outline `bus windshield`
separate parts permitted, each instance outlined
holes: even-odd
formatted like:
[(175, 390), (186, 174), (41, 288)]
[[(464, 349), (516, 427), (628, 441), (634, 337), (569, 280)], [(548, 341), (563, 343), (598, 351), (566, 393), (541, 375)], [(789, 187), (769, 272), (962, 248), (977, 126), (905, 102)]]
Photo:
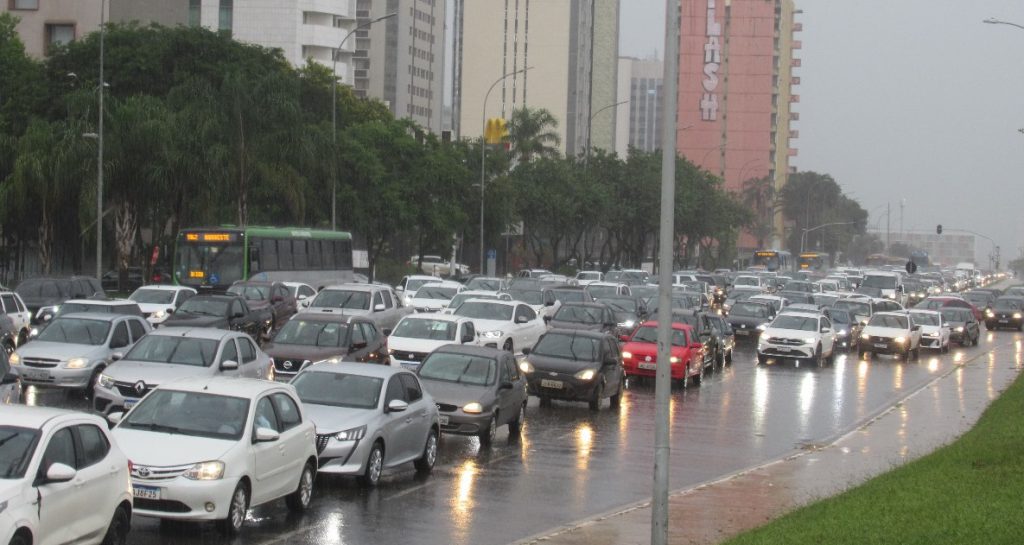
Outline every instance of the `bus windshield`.
[(179, 284), (196, 286), (205, 285), (229, 285), (243, 278), (243, 261), (244, 253), (242, 245), (238, 243), (224, 244), (214, 244), (179, 240), (176, 252), (176, 264), (175, 277)]

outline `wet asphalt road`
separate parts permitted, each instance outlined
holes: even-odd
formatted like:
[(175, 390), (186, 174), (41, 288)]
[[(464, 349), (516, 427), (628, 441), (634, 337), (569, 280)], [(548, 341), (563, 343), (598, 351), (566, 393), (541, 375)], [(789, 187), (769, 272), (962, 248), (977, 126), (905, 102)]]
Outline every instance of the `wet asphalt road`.
[[(584, 404), (557, 403), (542, 409), (532, 397), (521, 439), (509, 441), (503, 428), (493, 449), (486, 450), (473, 438), (445, 436), (435, 473), (419, 480), (411, 468), (389, 474), (376, 490), (361, 489), (354, 479), (320, 477), (310, 512), (300, 517), (290, 516), (281, 501), (252, 510), (239, 544), (358, 544), (371, 543), (433, 545), (497, 545), (512, 542), (650, 497), (653, 460), (654, 382), (631, 383), (618, 413), (604, 406), (600, 413), (591, 413)], [(752, 347), (740, 345), (732, 365), (705, 377), (703, 386), (673, 391), (671, 409), (672, 443), (671, 489), (687, 488), (780, 457), (804, 447), (826, 442), (856, 427), (956, 365), (976, 358), (995, 346), (1021, 342), (1020, 334), (983, 332), (980, 347), (955, 348), (946, 356), (923, 351), (918, 362), (905, 362), (882, 356), (859, 362), (855, 354), (839, 356), (831, 367), (786, 364), (755, 367)], [(152, 545), (224, 543), (211, 524), (161, 524), (153, 519), (136, 518), (129, 543)], [(86, 402), (54, 390), (27, 390), (28, 403), (86, 409)]]

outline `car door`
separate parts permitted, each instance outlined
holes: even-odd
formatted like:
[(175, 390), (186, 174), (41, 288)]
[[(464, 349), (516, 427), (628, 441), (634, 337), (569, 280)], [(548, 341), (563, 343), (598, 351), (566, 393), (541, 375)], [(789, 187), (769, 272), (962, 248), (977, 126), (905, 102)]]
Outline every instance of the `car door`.
[(52, 464), (58, 463), (66, 465), (74, 469), (77, 465), (77, 457), (72, 426), (65, 426), (53, 431), (43, 444), (43, 455), (38, 466), (35, 482), (38, 494), (37, 510), (39, 519), (39, 528), (45, 531), (38, 536), (38, 544), (43, 545), (55, 545), (73, 542), (81, 536), (82, 531), (88, 524), (82, 514), (95, 509), (92, 498), (79, 493), (75, 482), (77, 477), (68, 482), (52, 483), (46, 481), (46, 474)]
[(367, 348), (368, 352), (365, 361), (373, 363), (387, 364), (388, 360), (387, 355), (386, 338), (377, 328), (374, 323), (362, 323), (363, 335), (367, 342)]
[[(508, 358), (504, 353), (497, 359), (498, 375), (498, 379), (494, 386), (496, 394), (496, 407), (499, 412), (500, 418), (498, 425), (502, 425), (515, 418), (515, 415), (518, 414), (515, 396), (513, 379), (511, 371), (508, 365)], [(505, 384), (512, 384), (513, 388), (501, 388)]]
[(246, 377), (255, 378), (267, 378), (267, 370), (270, 364), (269, 360), (269, 356), (262, 355), (249, 338), (245, 337), (237, 337), (235, 340), (238, 347), (239, 365), (241, 375)]
[(362, 322), (358, 322), (352, 321), (348, 329), (350, 333), (349, 338), (348, 353), (346, 359), (352, 361), (364, 362), (369, 352), (369, 344), (365, 334), (365, 330), (362, 326)]
[[(117, 498), (121, 490), (117, 488), (123, 481), (117, 478), (118, 472), (122, 470), (117, 460), (110, 456), (111, 445), (105, 433), (98, 427), (92, 424), (80, 424), (74, 427), (76, 458), (76, 469), (78, 473), (72, 482), (76, 488), (76, 493), (88, 499), (83, 503), (91, 504), (91, 508), (80, 513), (82, 527), (76, 536), (100, 535), (110, 522), (114, 511), (105, 509), (113, 498)], [(99, 505), (94, 504), (98, 499)]]
[(826, 317), (821, 317), (819, 325), (820, 325), (819, 330), (823, 332), (821, 333), (822, 345), (822, 354), (830, 354), (834, 351), (835, 333), (834, 328), (830, 320)]
[(148, 322), (138, 319), (129, 319), (127, 322), (130, 334), (131, 334), (131, 342), (133, 346), (136, 343), (149, 332)]
[(19, 334), (29, 326), (29, 319), (27, 309), (14, 292), (0, 296), (0, 301), (2, 301), (3, 311), (13, 322)]
[[(227, 376), (244, 376), (242, 372), (242, 367), (239, 361), (239, 357), (236, 343), (234, 337), (227, 337), (221, 341), (221, 355), (218, 361), (218, 368), (220, 373)], [(226, 361), (233, 361), (238, 365), (236, 369), (224, 370), (223, 366)]]
[(253, 484), (251, 505), (257, 505), (280, 496), (287, 488), (289, 475), (286, 457), (286, 442), (281, 440), (265, 442), (256, 442), (257, 429), (264, 428), (281, 433), (281, 427), (270, 395), (264, 395), (256, 401), (252, 424), (250, 428), (254, 465), (251, 477)]
[(298, 484), (299, 478), (306, 461), (305, 453), (309, 445), (316, 441), (308, 426), (302, 426), (302, 415), (296, 400), (284, 392), (277, 392), (270, 396), (278, 417), (281, 436), (278, 442), (283, 444), (284, 465), (286, 465), (284, 479), (285, 487), (282, 493), (290, 493)]
[(409, 456), (415, 458), (419, 457), (423, 451), (432, 422), (430, 407), (424, 399), (422, 387), (415, 375), (411, 373), (402, 373), (398, 376), (405, 390), (406, 399), (409, 405), (407, 421), (409, 426), (407, 433), (409, 437)]
[(407, 401), (405, 388), (402, 383), (399, 375), (395, 375), (390, 378), (385, 391), (384, 409), (385, 413), (382, 427), (385, 443), (385, 466), (389, 467), (406, 460), (411, 447), (410, 430), (412, 419), (409, 414), (409, 410), (402, 412), (388, 412), (388, 405), (395, 400)]

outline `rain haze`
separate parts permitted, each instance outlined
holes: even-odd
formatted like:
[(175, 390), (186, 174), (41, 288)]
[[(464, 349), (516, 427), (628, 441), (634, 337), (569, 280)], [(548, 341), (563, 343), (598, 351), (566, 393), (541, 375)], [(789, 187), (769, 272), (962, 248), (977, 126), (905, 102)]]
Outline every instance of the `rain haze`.
[[(1003, 264), (1024, 254), (1021, 234), (1024, 229), (1024, 188), (1020, 182), (1024, 175), (1024, 109), (1024, 72), (1018, 60), (1024, 45), (1024, 28), (982, 23), (989, 17), (1024, 25), (1024, 3), (992, 0), (973, 2), (923, 0), (835, 2), (820, 0), (796, 0), (804, 30), (795, 37), (803, 43), (794, 56), (802, 59), (802, 67), (793, 70), (800, 78), (797, 128), (800, 137), (792, 142), (800, 154), (792, 162), (799, 169), (831, 174), (870, 214), (868, 229), (886, 230), (887, 204), (891, 204), (890, 229), (896, 234), (900, 228), (900, 204), (903, 200), (903, 229), (933, 232), (938, 223), (948, 232), (964, 228), (992, 238), (1001, 248)], [(646, 58), (663, 52), (664, 0), (630, 0), (621, 4), (620, 52), (624, 55)], [(979, 265), (986, 266), (993, 244), (979, 237), (976, 249)]]

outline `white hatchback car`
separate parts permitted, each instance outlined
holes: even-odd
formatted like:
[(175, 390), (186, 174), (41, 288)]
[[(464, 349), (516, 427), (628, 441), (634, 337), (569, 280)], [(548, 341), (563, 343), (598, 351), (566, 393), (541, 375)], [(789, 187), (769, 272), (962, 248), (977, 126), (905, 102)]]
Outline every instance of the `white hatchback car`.
[(154, 390), (127, 414), (114, 413), (109, 418), (117, 424), (111, 433), (132, 462), (131, 477), (137, 515), (178, 520), (215, 520), (223, 534), (234, 535), (241, 531), (248, 508), (285, 497), (291, 511), (304, 511), (310, 503), (317, 466), (314, 425), (305, 412), (292, 386), (268, 381), (223, 377), (182, 379)]
[(183, 303), (197, 293), (195, 289), (181, 286), (165, 285), (148, 285), (137, 289), (128, 297), (137, 304), (148, 322), (155, 327), (161, 324)]
[(915, 324), (921, 326), (921, 334), (920, 347), (934, 349), (946, 354), (950, 350), (951, 329), (950, 324), (944, 318), (941, 312), (937, 311), (923, 310), (911, 310), (909, 313)]
[(517, 301), (484, 300), (470, 299), (462, 304), (453, 315), (469, 318), (473, 321), (481, 344), (485, 346), (504, 349), (513, 352), (521, 352), (523, 348), (532, 348), (547, 329), (545, 322), (530, 305)]
[(58, 409), (20, 406), (0, 406), (0, 543), (13, 545), (74, 543), (79, 544), (124, 543), (130, 530), (132, 511), (132, 498), (128, 460), (110, 436), (105, 422), (98, 416)]
[(786, 313), (777, 316), (759, 336), (757, 348), (757, 364), (767, 364), (770, 360), (791, 359), (799, 360), (803, 359), (810, 360), (820, 365), (833, 360), (835, 345), (835, 333), (830, 320), (825, 315), (810, 313)]
[(413, 307), (416, 312), (439, 312), (448, 307), (453, 297), (466, 289), (463, 285), (457, 282), (445, 281), (426, 283), (418, 289), (410, 300), (409, 306)]
[(427, 355), (442, 346), (453, 343), (468, 344), (480, 344), (473, 321), (465, 317), (442, 314), (425, 313), (407, 316), (400, 321), (388, 339), (388, 343), (391, 365), (402, 366), (415, 370)]

